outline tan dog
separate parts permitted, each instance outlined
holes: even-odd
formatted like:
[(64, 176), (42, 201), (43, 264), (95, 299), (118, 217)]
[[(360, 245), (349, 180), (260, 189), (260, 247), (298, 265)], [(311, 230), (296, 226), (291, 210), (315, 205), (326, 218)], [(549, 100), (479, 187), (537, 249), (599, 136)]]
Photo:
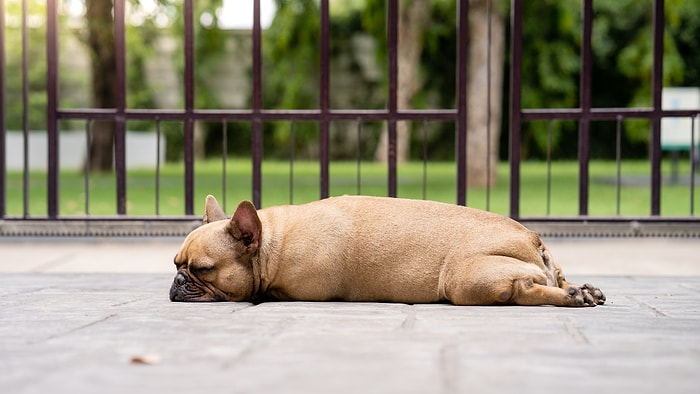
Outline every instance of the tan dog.
[(171, 301), (241, 301), (290, 300), (324, 301), (333, 300), (414, 303), (450, 302), (459, 305), (519, 304), (524, 305), (593, 306), (604, 303), (605, 297), (599, 289), (589, 284), (580, 286), (566, 282), (559, 266), (553, 259), (538, 235), (509, 218), (480, 210), (442, 203), (392, 198), (349, 196), (331, 198), (303, 205), (270, 207), (259, 211), (248, 201), (242, 201), (229, 221), (214, 197), (207, 196), (204, 225), (190, 232), (173, 261), (178, 269), (170, 291)]

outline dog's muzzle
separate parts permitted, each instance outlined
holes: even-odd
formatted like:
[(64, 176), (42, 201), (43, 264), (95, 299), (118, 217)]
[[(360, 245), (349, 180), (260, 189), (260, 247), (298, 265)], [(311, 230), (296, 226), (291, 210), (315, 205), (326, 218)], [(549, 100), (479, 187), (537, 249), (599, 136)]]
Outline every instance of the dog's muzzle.
[(212, 294), (201, 287), (184, 272), (180, 271), (176, 275), (171, 286), (169, 294), (170, 296), (170, 300), (174, 302), (205, 302), (220, 301), (220, 298), (216, 294)]

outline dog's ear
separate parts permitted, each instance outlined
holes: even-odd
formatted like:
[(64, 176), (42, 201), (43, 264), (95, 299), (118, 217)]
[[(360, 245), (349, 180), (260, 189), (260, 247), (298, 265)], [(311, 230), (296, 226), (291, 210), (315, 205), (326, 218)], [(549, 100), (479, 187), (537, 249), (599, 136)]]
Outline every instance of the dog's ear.
[(227, 219), (228, 217), (219, 204), (215, 197), (211, 195), (206, 196), (205, 208), (205, 212), (203, 218), (203, 224), (207, 224), (213, 222)]
[(262, 226), (255, 207), (250, 201), (242, 201), (238, 206), (229, 223), (227, 229), (235, 239), (241, 241), (245, 247), (247, 253), (251, 253), (258, 249), (260, 245)]

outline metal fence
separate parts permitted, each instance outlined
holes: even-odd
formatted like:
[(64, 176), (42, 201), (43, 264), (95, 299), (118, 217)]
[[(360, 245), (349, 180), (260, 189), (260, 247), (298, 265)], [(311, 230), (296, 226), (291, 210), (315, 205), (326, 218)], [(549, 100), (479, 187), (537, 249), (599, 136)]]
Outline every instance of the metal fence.
[[(388, 129), (387, 196), (397, 197), (397, 123), (404, 121), (427, 122), (449, 121), (455, 124), (455, 142), (456, 204), (467, 205), (467, 90), (469, 1), (457, 1), (456, 93), (454, 109), (400, 109), (397, 102), (399, 0), (387, 0), (386, 20), (388, 55), (388, 98), (386, 109), (333, 109), (330, 103), (330, 23), (329, 0), (320, 0), (319, 108), (299, 110), (266, 109), (263, 105), (262, 31), (260, 1), (254, 0), (252, 39), (252, 104), (250, 109), (196, 109), (194, 99), (195, 78), (194, 69), (194, 0), (184, 0), (184, 109), (130, 109), (126, 103), (126, 81), (125, 0), (114, 0), (117, 100), (117, 107), (104, 109), (92, 108), (66, 109), (59, 105), (58, 46), (58, 1), (47, 0), (47, 134), (48, 138), (47, 167), (47, 215), (39, 217), (28, 214), (25, 201), (25, 214), (19, 217), (7, 216), (5, 151), (6, 131), (4, 127), (0, 130), (0, 223), (0, 235), (180, 235), (190, 230), (199, 220), (194, 210), (195, 185), (194, 122), (199, 121), (222, 122), (247, 122), (251, 123), (252, 200), (257, 207), (262, 205), (263, 126), (264, 122), (312, 122), (319, 125), (319, 199), (330, 196), (330, 127), (332, 122), (343, 121), (356, 122), (359, 130), (364, 122), (385, 122)], [(523, 109), (521, 104), (522, 74), (522, 29), (524, 22), (522, 0), (511, 1), (510, 140), (509, 215), (548, 235), (667, 235), (700, 236), (700, 223), (694, 211), (695, 172), (690, 175), (690, 215), (682, 217), (660, 217), (661, 181), (661, 159), (660, 124), (663, 117), (697, 117), (698, 110), (662, 110), (661, 103), (664, 21), (664, 0), (654, 0), (653, 71), (653, 108), (591, 108), (591, 80), (592, 76), (591, 37), (593, 17), (593, 0), (583, 0), (580, 96), (580, 107), (568, 109)], [(589, 188), (590, 122), (602, 120), (616, 121), (619, 136), (621, 122), (631, 118), (651, 119), (651, 204), (648, 217), (602, 217), (589, 215)], [(579, 180), (579, 215), (564, 218), (555, 216), (529, 217), (521, 215), (521, 131), (523, 123), (536, 120), (572, 120), (578, 122)], [(158, 215), (144, 216), (129, 215), (127, 210), (126, 125), (129, 120), (153, 120), (160, 137), (160, 123), (171, 121), (181, 122), (184, 129), (184, 215), (176, 217)], [(92, 121), (107, 120), (115, 122), (114, 157), (116, 180), (116, 215), (106, 217), (87, 214), (79, 217), (61, 215), (59, 208), (59, 122), (65, 120), (84, 120), (88, 132)], [(5, 124), (4, 80), (7, 76), (3, 70), (0, 82), (0, 124)], [(0, 18), (0, 64), (4, 64), (4, 24)], [(23, 64), (23, 98), (26, 117), (27, 99), (26, 64)], [(547, 176), (547, 204), (551, 198), (549, 172)], [(618, 170), (617, 186), (619, 207), (620, 176)], [(24, 196), (28, 194), (29, 182), (24, 182)], [(156, 168), (156, 195), (160, 177)], [(89, 190), (89, 175), (85, 176), (87, 194)], [(28, 130), (24, 129), (25, 147)], [(226, 189), (226, 172), (222, 181)], [(619, 169), (621, 160), (618, 154), (617, 163)], [(23, 39), (27, 37), (25, 23)]]
[[(523, 1), (512, 1), (512, 53), (510, 118), (510, 158), (511, 178), (510, 182), (511, 203), (510, 208), (511, 216), (527, 221), (547, 221), (565, 233), (567, 225), (575, 221), (593, 223), (598, 223), (596, 232), (606, 234), (630, 234), (646, 232), (656, 233), (673, 232), (672, 228), (681, 229), (680, 234), (698, 235), (700, 222), (695, 215), (695, 165), (690, 165), (688, 216), (672, 218), (660, 216), (662, 182), (661, 171), (662, 150), (661, 143), (661, 120), (665, 117), (683, 117), (691, 119), (690, 146), (690, 158), (696, 157), (695, 120), (699, 113), (698, 109), (686, 110), (662, 110), (663, 67), (665, 19), (665, 1), (653, 0), (653, 39), (652, 108), (592, 108), (592, 101), (592, 31), (594, 15), (593, 0), (582, 0), (581, 62), (579, 92), (579, 108), (551, 109), (523, 109), (521, 104), (522, 82), (522, 55)], [(550, 123), (555, 120), (572, 120), (578, 122), (578, 161), (579, 167), (578, 218), (523, 218), (520, 214), (520, 162), (521, 128), (525, 121), (545, 120)], [(616, 122), (616, 154), (617, 176), (615, 180), (617, 190), (615, 204), (620, 212), (621, 171), (620, 132), (622, 122), (627, 119), (647, 119), (651, 121), (650, 168), (651, 195), (649, 217), (593, 217), (589, 215), (590, 169), (590, 122), (607, 120)], [(551, 160), (548, 155), (548, 169)], [(548, 189), (547, 200), (551, 197)]]

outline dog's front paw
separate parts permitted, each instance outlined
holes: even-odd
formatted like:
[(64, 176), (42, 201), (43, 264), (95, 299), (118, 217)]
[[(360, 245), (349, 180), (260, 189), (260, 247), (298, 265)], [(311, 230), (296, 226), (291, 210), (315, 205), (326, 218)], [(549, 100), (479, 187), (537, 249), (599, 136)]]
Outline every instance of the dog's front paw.
[(569, 294), (567, 298), (576, 306), (591, 306), (602, 305), (606, 301), (606, 297), (600, 289), (590, 284), (585, 284), (579, 287), (575, 286), (569, 287), (568, 292)]

